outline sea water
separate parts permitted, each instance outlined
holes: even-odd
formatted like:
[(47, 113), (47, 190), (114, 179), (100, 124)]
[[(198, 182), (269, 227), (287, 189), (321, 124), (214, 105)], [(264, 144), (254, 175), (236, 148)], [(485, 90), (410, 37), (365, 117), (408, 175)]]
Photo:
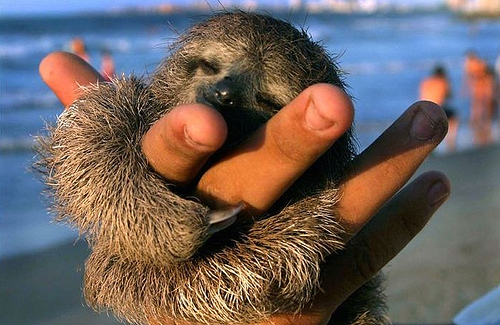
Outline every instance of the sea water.
[[(84, 39), (93, 65), (100, 69), (101, 51), (105, 49), (111, 51), (118, 73), (144, 75), (151, 72), (166, 53), (166, 46), (193, 22), (207, 16), (201, 13), (177, 13), (168, 15), (131, 14), (112, 14), (47, 17), (0, 17), (0, 259), (19, 254), (32, 252), (79, 237), (77, 232), (67, 227), (51, 223), (52, 217), (47, 211), (47, 201), (42, 196), (43, 185), (29, 169), (34, 160), (33, 136), (39, 134), (45, 123), (54, 123), (62, 108), (59, 102), (38, 76), (38, 64), (50, 51), (69, 50), (69, 43), (75, 36)], [(338, 62), (347, 73), (346, 80), (355, 99), (356, 115), (355, 120), (360, 149), (364, 148), (418, 98), (418, 84), (431, 70), (436, 63), (442, 63), (448, 70), (453, 88), (453, 105), (458, 111), (462, 124), (459, 135), (459, 149), (471, 145), (470, 134), (466, 126), (469, 102), (461, 94), (464, 56), (467, 50), (474, 50), (492, 65), (500, 52), (500, 21), (488, 20), (473, 22), (461, 20), (447, 12), (366, 14), (347, 15), (295, 13), (286, 13), (277, 15), (302, 27), (333, 54), (339, 54)]]

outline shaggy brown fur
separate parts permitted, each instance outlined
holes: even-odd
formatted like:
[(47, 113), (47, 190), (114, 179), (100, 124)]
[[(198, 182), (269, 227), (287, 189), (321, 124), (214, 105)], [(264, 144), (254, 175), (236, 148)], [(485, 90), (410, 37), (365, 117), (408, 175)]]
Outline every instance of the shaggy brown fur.
[[(322, 47), (288, 23), (263, 15), (226, 11), (194, 26), (174, 44), (171, 55), (159, 67), (149, 82), (134, 77), (124, 78), (86, 88), (85, 94), (60, 116), (56, 127), (49, 129), (49, 136), (41, 140), (40, 152), (42, 156), (40, 163), (53, 196), (57, 219), (75, 225), (88, 239), (92, 252), (86, 264), (84, 294), (89, 304), (99, 310), (110, 310), (120, 318), (142, 324), (157, 316), (211, 324), (247, 324), (262, 320), (276, 312), (298, 312), (309, 304), (320, 287), (320, 266), (326, 256), (344, 248), (341, 241), (342, 227), (337, 223), (336, 206), (339, 196), (338, 185), (354, 153), (350, 131), (339, 140), (294, 184), (266, 216), (250, 224), (237, 224), (209, 238), (207, 215), (211, 210), (189, 194), (176, 193), (176, 188), (151, 170), (141, 151), (141, 139), (152, 123), (179, 104), (200, 102), (217, 108), (227, 121), (229, 133), (223, 152), (240, 142), (307, 87), (317, 83), (330, 83), (345, 89), (339, 69)], [(375, 280), (358, 291), (334, 314), (335, 324), (381, 324), (387, 321), (383, 315), (384, 302)]]

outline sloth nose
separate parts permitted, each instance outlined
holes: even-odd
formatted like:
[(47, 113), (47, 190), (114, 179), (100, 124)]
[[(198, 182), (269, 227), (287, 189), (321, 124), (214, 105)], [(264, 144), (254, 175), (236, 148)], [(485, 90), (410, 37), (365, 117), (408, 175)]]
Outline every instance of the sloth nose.
[(219, 81), (214, 85), (213, 90), (213, 94), (212, 94), (214, 101), (212, 104), (222, 107), (230, 107), (239, 105), (241, 99), (241, 95), (236, 83), (233, 79), (229, 77), (225, 77), (225, 78)]

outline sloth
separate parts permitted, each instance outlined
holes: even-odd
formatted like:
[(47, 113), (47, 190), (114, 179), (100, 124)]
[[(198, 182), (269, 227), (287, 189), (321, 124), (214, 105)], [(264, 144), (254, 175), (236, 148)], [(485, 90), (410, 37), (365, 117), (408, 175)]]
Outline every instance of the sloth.
[[(228, 138), (212, 162), (245, 139), (306, 88), (316, 83), (329, 83), (347, 91), (344, 75), (332, 56), (318, 43), (313, 41), (303, 29), (297, 29), (287, 22), (262, 14), (231, 11), (215, 14), (191, 27), (172, 44), (166, 57), (149, 77), (121, 76), (108, 83), (100, 83), (83, 88), (83, 95), (60, 115), (56, 125), (47, 128), (47, 135), (39, 140), (38, 150), (40, 157), (38, 164), (52, 199), (56, 220), (76, 227), (88, 242), (91, 252), (85, 264), (84, 296), (88, 304), (97, 311), (111, 311), (118, 319), (145, 325), (152, 319), (163, 319), (168, 323), (187, 321), (204, 324), (250, 324), (265, 320), (275, 313), (299, 313), (310, 305), (321, 286), (321, 266), (326, 257), (346, 248), (336, 206), (341, 194), (339, 185), (355, 153), (352, 127), (309, 168), (263, 216), (235, 223), (223, 230), (216, 226), (228, 218), (228, 211), (213, 211), (191, 193), (183, 192), (156, 173), (149, 165), (141, 150), (141, 139), (152, 124), (180, 104), (202, 103), (219, 111), (228, 124)], [(388, 324), (380, 278), (378, 275), (346, 300), (332, 316), (331, 324)], [(229, 218), (240, 211), (238, 207), (229, 211)]]

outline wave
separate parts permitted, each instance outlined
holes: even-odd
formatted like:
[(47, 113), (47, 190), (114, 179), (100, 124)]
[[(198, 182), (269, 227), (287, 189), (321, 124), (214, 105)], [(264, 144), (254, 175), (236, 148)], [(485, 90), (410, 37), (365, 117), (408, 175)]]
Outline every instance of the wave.
[[(2, 67), (7, 68), (11, 66), (16, 69), (27, 64), (26, 60), (33, 60), (37, 64), (42, 57), (51, 52), (61, 50), (66, 51), (70, 51), (70, 43), (74, 35), (58, 35), (60, 36), (28, 37), (18, 37), (11, 39), (3, 37), (0, 49), (0, 59)], [(89, 34), (85, 36), (88, 51), (91, 56), (99, 57), (102, 50), (109, 50), (115, 54), (126, 54), (143, 53), (154, 50), (155, 48), (162, 47), (165, 41), (160, 38), (136, 37), (132, 37), (116, 35), (116, 36), (111, 35), (107, 36)]]
[(52, 36), (31, 36), (33, 35), (19, 36), (19, 35), (11, 37), (2, 34), (2, 45), (0, 48), (0, 60), (9, 59), (16, 59), (28, 57), (36, 57), (43, 53), (47, 53), (61, 47), (64, 42), (63, 38)]
[(2, 91), (2, 95), (0, 108), (0, 112), (5, 113), (12, 112), (16, 112), (28, 110), (37, 110), (54, 109), (59, 110), (61, 105), (56, 97), (52, 93), (48, 91), (44, 92), (34, 92), (36, 91), (29, 92), (29, 89), (25, 89), (25, 91), (20, 91), (12, 93), (7, 93), (4, 91)]
[(33, 151), (36, 145), (36, 141), (33, 137), (11, 138), (6, 138), (2, 137), (0, 140), (0, 153), (5, 154), (9, 153), (13, 153), (26, 152)]
[(380, 73), (396, 73), (405, 72), (409, 70), (418, 71), (427, 71), (431, 69), (435, 63), (435, 60), (423, 60), (416, 62), (407, 61), (399, 60), (392, 60), (394, 61), (382, 62), (367, 61), (361, 62), (343, 64), (343, 68), (347, 73), (352, 74), (368, 74), (368, 75)]
[[(375, 61), (366, 61), (343, 63), (342, 67), (348, 74), (359, 75), (371, 75), (381, 73), (398, 73), (410, 71), (417, 72), (425, 71), (427, 74), (435, 65), (437, 60), (433, 58), (428, 59), (424, 58), (412, 61), (410, 60), (390, 60), (385, 62)], [(446, 58), (440, 58), (439, 62), (449, 67), (460, 66), (461, 62), (461, 58), (451, 57)]]

